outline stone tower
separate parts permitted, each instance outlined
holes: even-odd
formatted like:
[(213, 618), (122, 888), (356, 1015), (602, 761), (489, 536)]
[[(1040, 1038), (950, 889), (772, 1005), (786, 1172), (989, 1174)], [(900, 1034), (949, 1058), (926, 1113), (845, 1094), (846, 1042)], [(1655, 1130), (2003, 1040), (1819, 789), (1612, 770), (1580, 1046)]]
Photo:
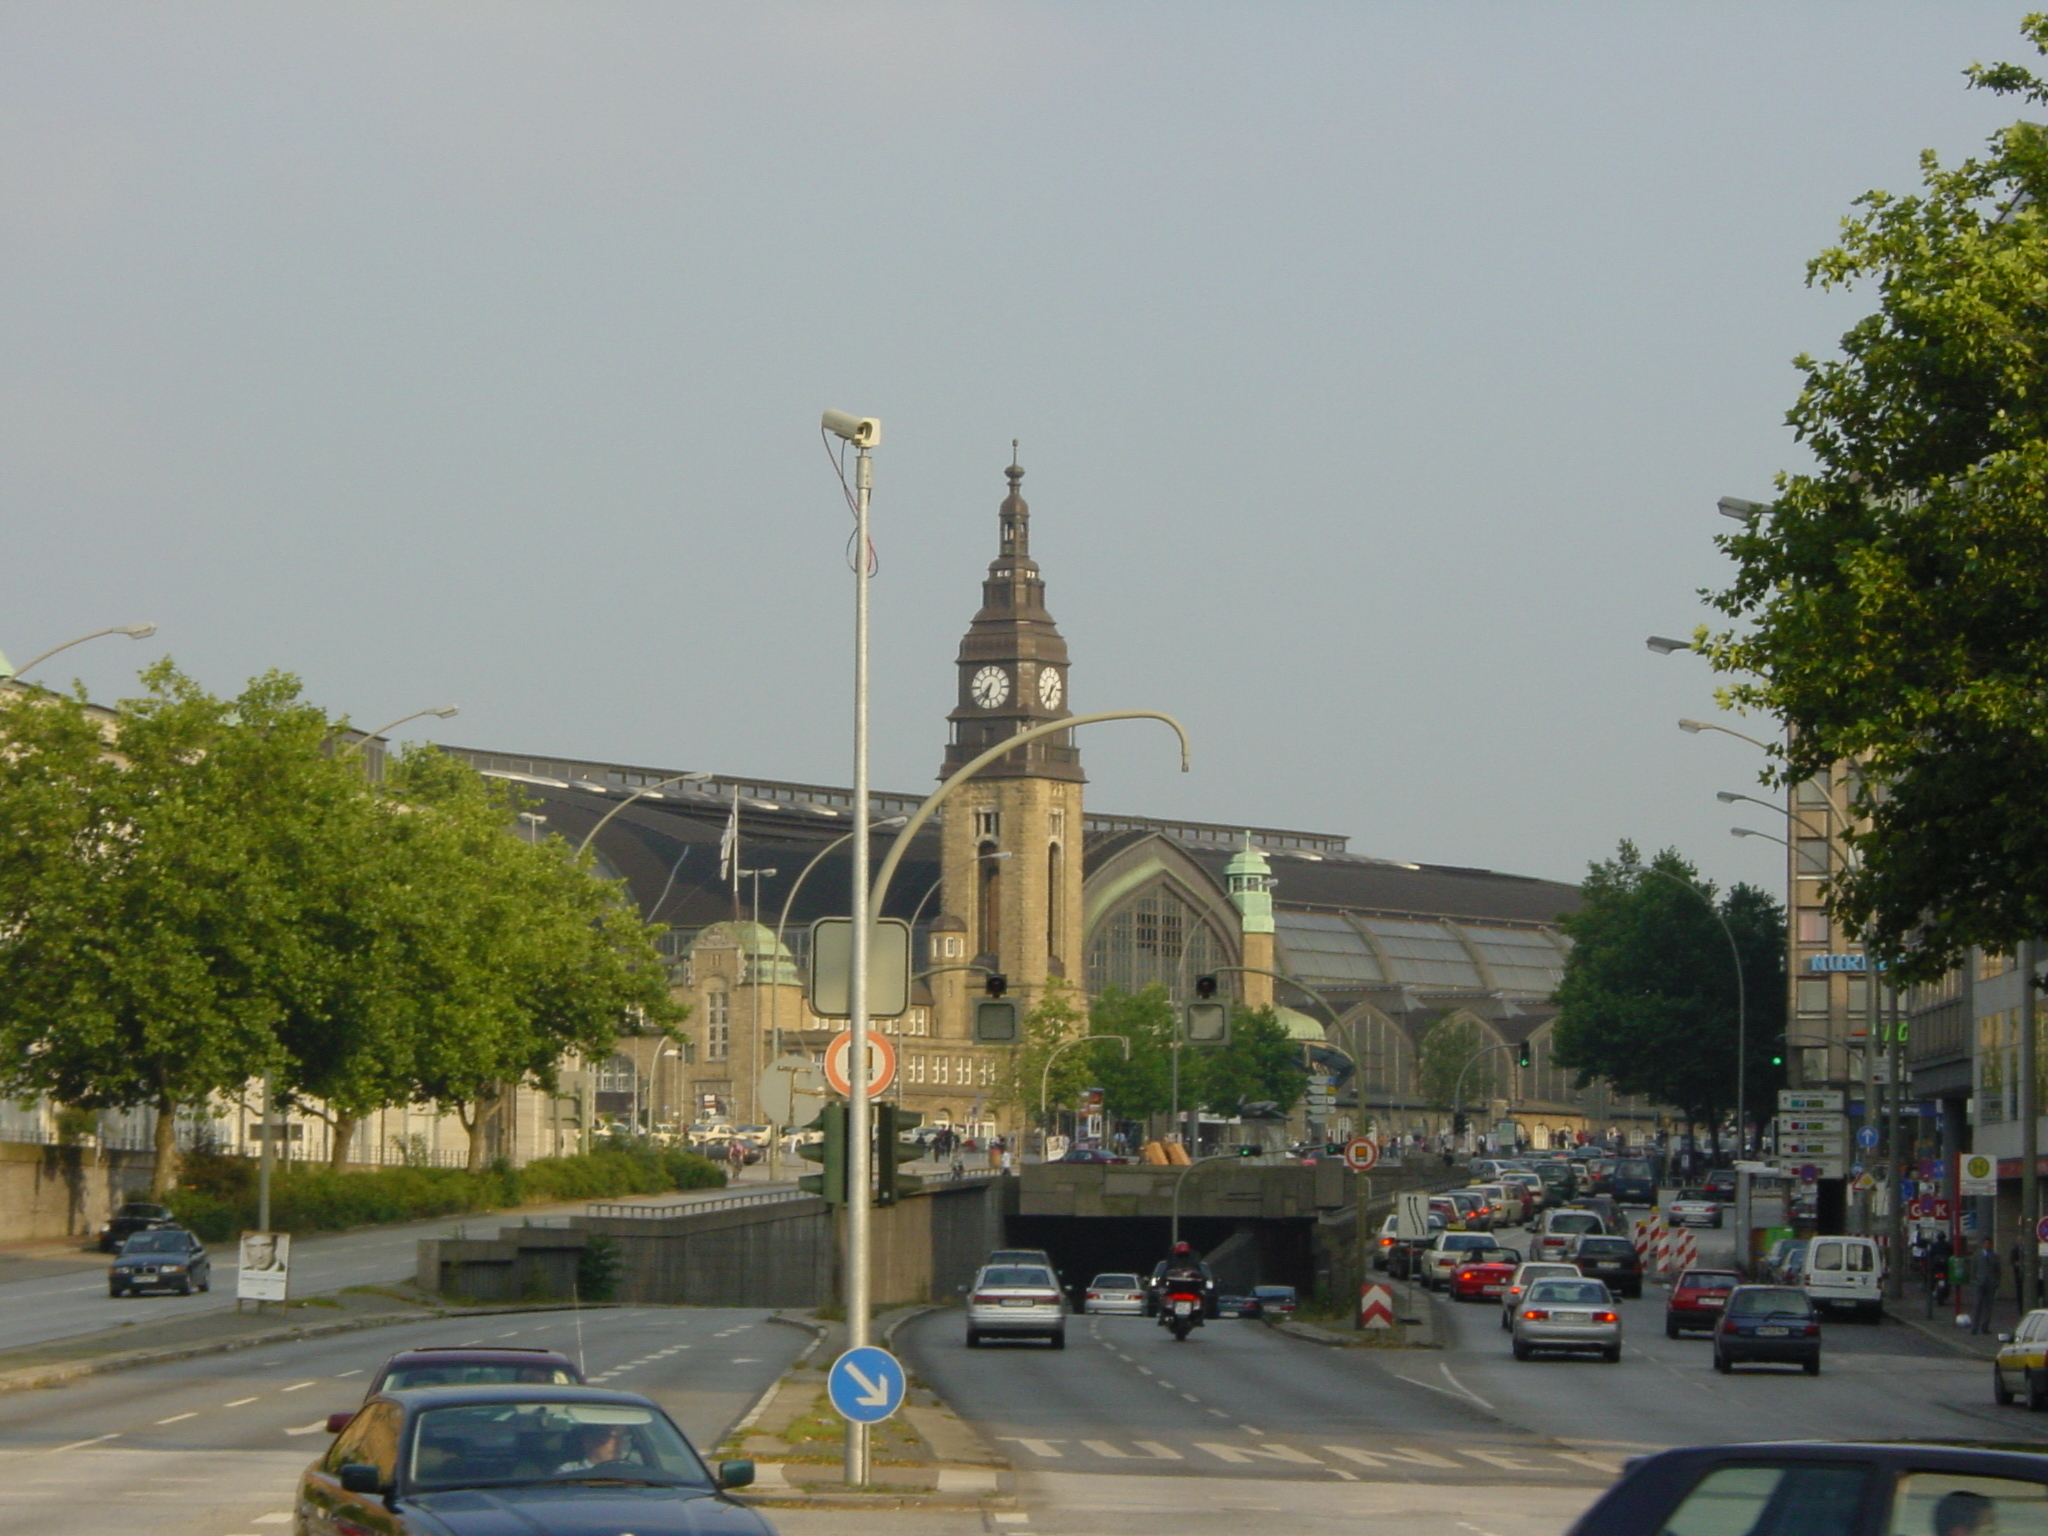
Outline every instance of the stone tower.
[[(944, 910), (964, 923), (966, 958), (1003, 974), (1027, 1008), (1052, 977), (1082, 985), (1082, 768), (1070, 732), (1058, 732), (1022, 746), (992, 764), (952, 796), (945, 806), (942, 845)], [(1029, 551), (1029, 509), (1021, 494), (1022, 467), (1008, 468), (1009, 492), (999, 508), (999, 551), (984, 581), (983, 602), (963, 639), (957, 660), (958, 692), (942, 779), (988, 748), (1031, 726), (1069, 716), (1067, 647), (1044, 603), (1044, 584)]]
[(1272, 977), (1257, 972), (1275, 970), (1274, 924), (1271, 892), (1273, 881), (1268, 861), (1246, 832), (1243, 848), (1233, 855), (1225, 869), (1228, 895), (1240, 914), (1242, 962), (1247, 969), (1238, 976), (1241, 998), (1247, 1007), (1255, 1009), (1272, 1005), (1276, 996)]

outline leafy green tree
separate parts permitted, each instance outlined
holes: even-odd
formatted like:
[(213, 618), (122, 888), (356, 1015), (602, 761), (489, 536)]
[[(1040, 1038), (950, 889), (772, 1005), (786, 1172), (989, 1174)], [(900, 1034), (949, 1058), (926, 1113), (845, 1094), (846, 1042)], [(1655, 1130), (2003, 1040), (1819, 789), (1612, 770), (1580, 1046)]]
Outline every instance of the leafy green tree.
[[(1720, 542), (1737, 563), (1736, 579), (1712, 601), (1742, 628), (1699, 639), (1717, 669), (1749, 678), (1727, 690), (1728, 701), (1769, 712), (1789, 727), (1773, 777), (1787, 784), (1854, 762), (1860, 863), (1832, 879), (1830, 906), (1902, 980), (1928, 980), (1949, 970), (1972, 944), (2001, 951), (2048, 929), (2048, 476), (2048, 130), (2019, 122), (1990, 137), (1985, 153), (1948, 168), (1924, 153), (1919, 194), (1865, 193), (1836, 245), (1809, 263), (1808, 282), (1823, 289), (1874, 287), (1878, 306), (1842, 336), (1839, 357), (1796, 359), (1805, 383), (1787, 418), (1815, 462), (1808, 472), (1780, 476), (1777, 499)], [(2048, 83), (2021, 65), (1970, 68), (1971, 85), (2048, 107)], [(2022, 31), (2038, 52), (2048, 53), (2048, 17), (2028, 16)]]
[(998, 1104), (1016, 1108), (1028, 1120), (1041, 1117), (1056, 1106), (1072, 1107), (1090, 1075), (1089, 1046), (1061, 1051), (1063, 1044), (1088, 1033), (1088, 1017), (1074, 988), (1056, 980), (1050, 983), (1022, 1023), (1022, 1040), (1008, 1052), (991, 1097)]
[(1436, 1019), (1424, 1033), (1416, 1051), (1416, 1071), (1419, 1094), (1430, 1108), (1445, 1111), (1470, 1107), (1473, 1102), (1494, 1096), (1499, 1072), (1499, 1053), (1482, 1054), (1488, 1041), (1476, 1021), (1445, 1014)]
[(1580, 1088), (1601, 1077), (1622, 1093), (1644, 1095), (1682, 1110), (1689, 1120), (1716, 1128), (1737, 1103), (1738, 955), (1747, 1043), (1747, 1107), (1753, 1115), (1767, 1110), (1784, 1073), (1771, 1063), (1772, 1047), (1786, 1026), (1785, 913), (1772, 896), (1754, 887), (1738, 884), (1722, 897), (1678, 854), (1667, 849), (1645, 864), (1634, 844), (1623, 841), (1616, 858), (1591, 864), (1581, 907), (1561, 924), (1573, 943), (1556, 997), (1561, 1011), (1554, 1032), (1556, 1062), (1576, 1074)]
[(1172, 1102), (1172, 1061), (1177, 1015), (1163, 986), (1155, 983), (1135, 993), (1112, 987), (1094, 999), (1090, 1011), (1090, 1034), (1123, 1036), (1131, 1042), (1128, 1062), (1116, 1041), (1075, 1050), (1085, 1061), (1090, 1085), (1103, 1088), (1105, 1119), (1138, 1121), (1168, 1111)]
[(1298, 1103), (1306, 1090), (1307, 1072), (1300, 1043), (1291, 1038), (1273, 1007), (1249, 1008), (1235, 1008), (1228, 1042), (1222, 1046), (1188, 1053), (1196, 1069), (1191, 1075), (1184, 1064), (1183, 1098), (1193, 1095), (1211, 1114), (1234, 1115), (1243, 1102), (1270, 1102), (1283, 1113)]

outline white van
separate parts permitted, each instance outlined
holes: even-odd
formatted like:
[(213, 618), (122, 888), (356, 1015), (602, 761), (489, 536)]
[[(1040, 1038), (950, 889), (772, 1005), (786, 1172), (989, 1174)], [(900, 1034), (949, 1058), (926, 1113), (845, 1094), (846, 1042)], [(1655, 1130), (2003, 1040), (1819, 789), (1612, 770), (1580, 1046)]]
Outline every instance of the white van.
[(1881, 1288), (1883, 1277), (1877, 1243), (1869, 1237), (1843, 1236), (1818, 1236), (1810, 1241), (1802, 1278), (1803, 1289), (1818, 1308), (1849, 1308), (1870, 1321), (1878, 1321), (1882, 1312)]

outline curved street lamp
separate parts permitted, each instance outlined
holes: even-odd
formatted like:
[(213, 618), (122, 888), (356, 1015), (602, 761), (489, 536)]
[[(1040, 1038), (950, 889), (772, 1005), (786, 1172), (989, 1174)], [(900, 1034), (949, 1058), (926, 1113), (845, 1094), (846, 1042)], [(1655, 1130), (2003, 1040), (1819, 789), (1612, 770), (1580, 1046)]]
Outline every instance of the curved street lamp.
[(713, 775), (707, 772), (692, 772), (673, 776), (642, 788), (610, 808), (598, 821), (579, 843), (575, 851), (579, 856), (588, 848), (598, 833), (612, 818), (632, 804), (670, 785), (688, 782), (701, 782), (711, 779)]
[(41, 663), (67, 649), (94, 639), (111, 635), (123, 635), (133, 639), (142, 639), (154, 634), (156, 630), (155, 623), (141, 623), (109, 627), (74, 638), (39, 654), (10, 674), (1, 674), (17, 679)]
[(364, 733), (337, 755), (338, 759), (365, 750), (370, 741), (381, 738), (397, 727), (415, 719), (431, 716), (443, 719), (451, 718), (460, 713), (459, 706), (450, 705), (436, 708), (423, 709), (404, 715), (373, 731)]
[[(1042, 1121), (1049, 1122), (1048, 1104), (1050, 1068), (1061, 1053), (1074, 1046), (1101, 1040), (1116, 1040), (1121, 1044), (1125, 1062), (1131, 1059), (1131, 1043), (1127, 1036), (1112, 1033), (1096, 1034), (1091, 1033), (1074, 1037), (1056, 1044), (1048, 1054), (1041, 1076), (1040, 1114)], [(1041, 1162), (1045, 1162), (1049, 1145), (1049, 1123), (1041, 1125)]]
[(1682, 718), (1677, 721), (1678, 728), (1687, 733), (1696, 735), (1708, 731), (1726, 734), (1755, 746), (1767, 752), (1772, 750), (1769, 744), (1757, 738), (1717, 723)]

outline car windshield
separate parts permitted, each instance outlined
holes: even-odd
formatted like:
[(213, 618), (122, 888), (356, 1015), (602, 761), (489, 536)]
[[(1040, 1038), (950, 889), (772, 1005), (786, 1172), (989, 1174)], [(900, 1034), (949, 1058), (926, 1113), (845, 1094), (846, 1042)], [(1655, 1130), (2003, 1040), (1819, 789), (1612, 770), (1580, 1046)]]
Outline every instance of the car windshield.
[(1625, 1160), (1616, 1164), (1615, 1169), (1616, 1176), (1631, 1179), (1646, 1180), (1652, 1177), (1650, 1163), (1645, 1160)]
[(1626, 1256), (1634, 1252), (1633, 1245), (1627, 1238), (1603, 1237), (1582, 1237), (1576, 1250), (1579, 1254), (1606, 1257)]
[(1098, 1289), (1137, 1289), (1139, 1283), (1135, 1274), (1103, 1274), (1095, 1277), (1092, 1286)]
[(1483, 1249), (1492, 1246), (1485, 1234), (1469, 1233), (1445, 1233), (1440, 1236), (1439, 1241), (1445, 1251), (1455, 1251)]
[(1603, 1303), (1609, 1299), (1604, 1286), (1597, 1282), (1589, 1281), (1574, 1282), (1545, 1280), (1532, 1285), (1526, 1293), (1526, 1299), (1530, 1304), (1549, 1303)]
[(1017, 1287), (1047, 1289), (1055, 1288), (1055, 1283), (1050, 1273), (1042, 1268), (1021, 1266), (991, 1266), (983, 1272), (980, 1284), (986, 1287)]
[(187, 1246), (187, 1233), (165, 1231), (139, 1233), (126, 1240), (121, 1251), (123, 1256), (142, 1254), (183, 1252)]
[(1744, 1315), (1761, 1315), (1773, 1313), (1787, 1313), (1802, 1317), (1810, 1315), (1811, 1304), (1804, 1292), (1786, 1287), (1757, 1287), (1737, 1291), (1730, 1301), (1729, 1311)]
[(1712, 1272), (1689, 1272), (1680, 1278), (1678, 1289), (1707, 1290), (1731, 1290), (1741, 1283), (1739, 1277), (1731, 1272), (1720, 1273)]
[(1465, 1262), (1469, 1264), (1489, 1264), (1512, 1265), (1519, 1262), (1519, 1253), (1499, 1247), (1471, 1251)]
[(552, 1385), (579, 1385), (575, 1376), (567, 1370), (542, 1363), (443, 1362), (410, 1364), (392, 1369), (383, 1380), (381, 1389), (394, 1391), (456, 1385), (517, 1384)]
[(424, 1491), (531, 1482), (619, 1480), (674, 1486), (712, 1487), (713, 1482), (700, 1459), (676, 1427), (655, 1409), (627, 1404), (526, 1402), (507, 1400), (426, 1409), (413, 1420), (407, 1476), (412, 1488)]
[(1598, 1233), (1604, 1225), (1596, 1214), (1589, 1212), (1576, 1213), (1569, 1212), (1555, 1214), (1551, 1219), (1549, 1230), (1561, 1233)]

